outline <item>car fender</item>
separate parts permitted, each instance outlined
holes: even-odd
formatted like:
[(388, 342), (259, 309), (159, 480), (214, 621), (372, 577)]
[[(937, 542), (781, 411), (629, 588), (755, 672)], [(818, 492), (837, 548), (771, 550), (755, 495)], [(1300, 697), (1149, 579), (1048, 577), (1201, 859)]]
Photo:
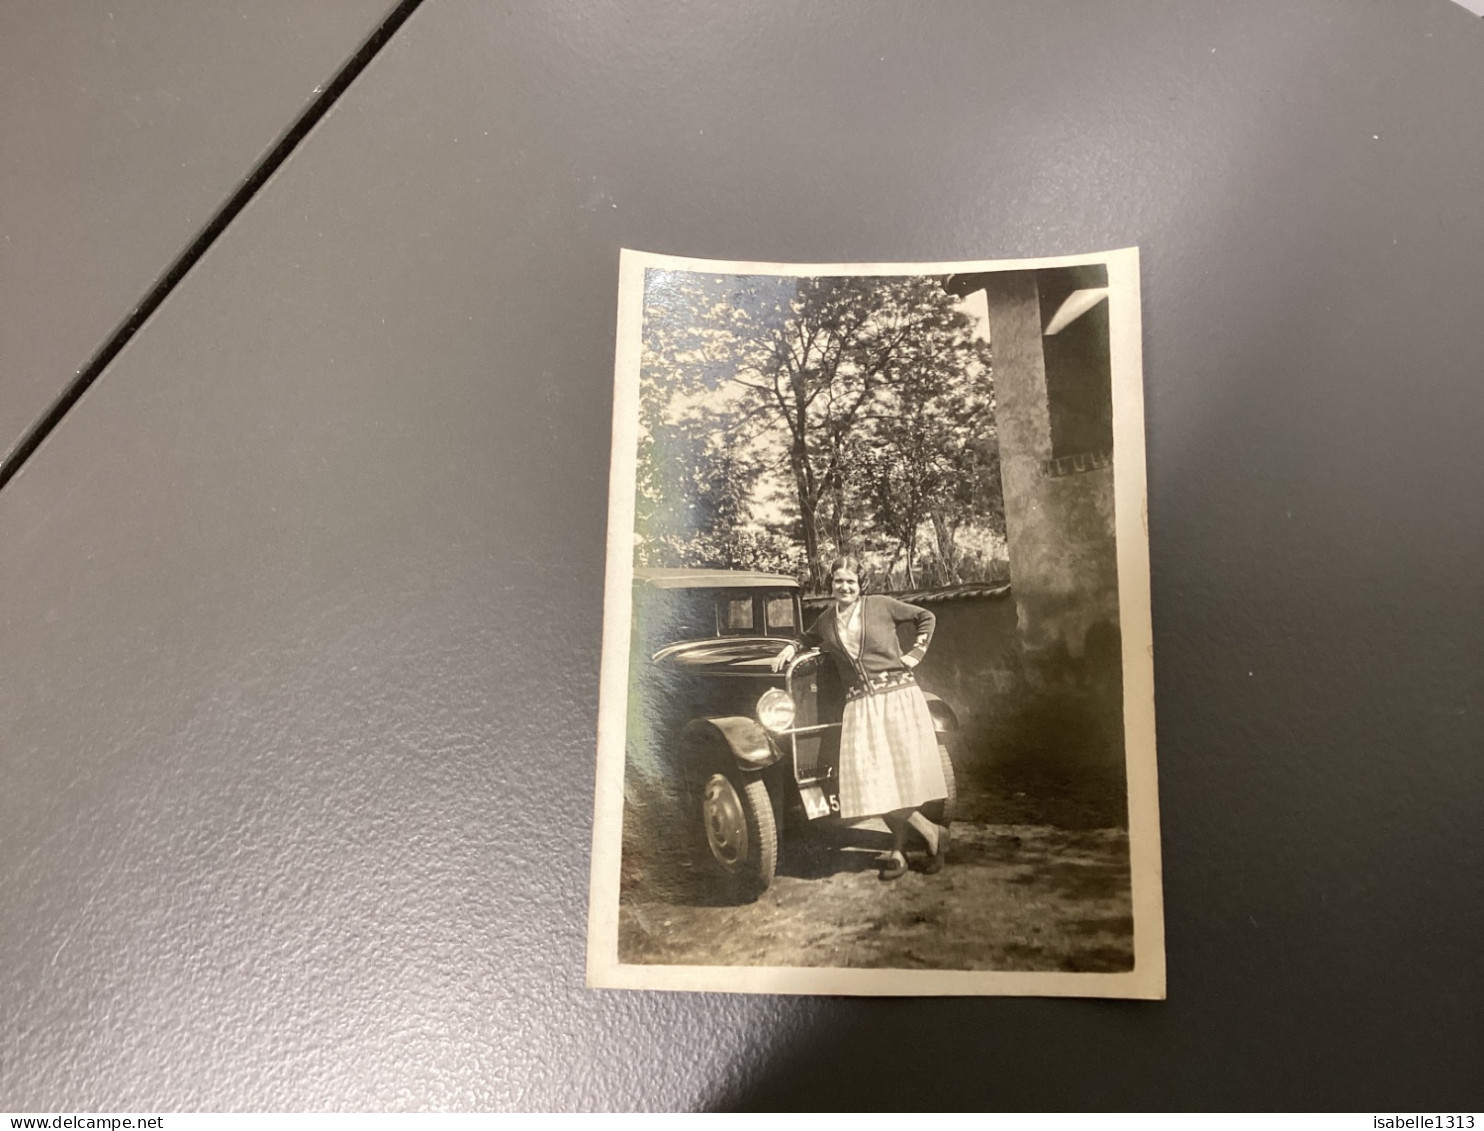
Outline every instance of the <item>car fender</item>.
[(740, 769), (750, 771), (764, 769), (778, 760), (780, 752), (771, 742), (765, 729), (755, 719), (739, 716), (718, 717), (694, 719), (684, 727), (682, 734), (688, 746), (692, 744), (715, 745), (719, 740), (732, 755)]
[(928, 692), (923, 692), (931, 715), (935, 731), (940, 734), (946, 734), (956, 733), (959, 729), (959, 722), (956, 715), (950, 707), (938, 695)]

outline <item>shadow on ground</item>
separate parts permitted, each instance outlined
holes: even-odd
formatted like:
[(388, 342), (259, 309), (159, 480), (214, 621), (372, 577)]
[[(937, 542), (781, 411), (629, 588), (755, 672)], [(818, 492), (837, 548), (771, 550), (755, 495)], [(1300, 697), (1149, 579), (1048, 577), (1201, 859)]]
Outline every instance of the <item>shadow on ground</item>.
[(915, 870), (893, 883), (880, 881), (875, 860), (889, 842), (884, 830), (838, 827), (812, 831), (785, 856), (772, 887), (753, 902), (736, 903), (717, 890), (704, 867), (681, 852), (626, 868), (620, 906), (619, 957), (625, 963), (984, 970), (1117, 972), (1132, 969), (1132, 925), (1127, 836), (1123, 829), (1066, 829), (1045, 825), (990, 822), (982, 819), (990, 800), (971, 783), (961, 805), (948, 867), (936, 876)]

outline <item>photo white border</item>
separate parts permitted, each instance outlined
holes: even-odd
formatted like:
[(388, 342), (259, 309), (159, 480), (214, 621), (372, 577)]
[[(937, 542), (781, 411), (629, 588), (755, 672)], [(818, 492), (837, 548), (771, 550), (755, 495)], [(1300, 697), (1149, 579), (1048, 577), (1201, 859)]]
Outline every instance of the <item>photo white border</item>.
[[(955, 262), (794, 264), (693, 259), (623, 249), (620, 260), (596, 785), (588, 931), (587, 982), (590, 987), (728, 992), (896, 996), (945, 995), (1064, 996), (1154, 999), (1165, 998), (1165, 961), (1156, 759), (1142, 372), (1141, 316), (1138, 248), (1047, 258)], [(940, 275), (1027, 270), (1102, 263), (1107, 266), (1114, 445), (1113, 458), (1132, 906), (1134, 925), (1134, 968), (1122, 973), (915, 970), (796, 967), (627, 964), (618, 960), (619, 899), (632, 590), (640, 369), (645, 271), (652, 268), (723, 274), (803, 277)]]

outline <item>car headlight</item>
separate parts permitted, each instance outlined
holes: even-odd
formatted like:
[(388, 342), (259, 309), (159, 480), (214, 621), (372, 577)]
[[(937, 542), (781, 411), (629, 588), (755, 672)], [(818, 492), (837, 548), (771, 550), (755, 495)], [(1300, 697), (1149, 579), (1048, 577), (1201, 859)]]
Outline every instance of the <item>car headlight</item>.
[(767, 730), (775, 733), (784, 731), (791, 727), (795, 717), (795, 704), (786, 690), (774, 688), (765, 692), (758, 701), (756, 711), (757, 720)]

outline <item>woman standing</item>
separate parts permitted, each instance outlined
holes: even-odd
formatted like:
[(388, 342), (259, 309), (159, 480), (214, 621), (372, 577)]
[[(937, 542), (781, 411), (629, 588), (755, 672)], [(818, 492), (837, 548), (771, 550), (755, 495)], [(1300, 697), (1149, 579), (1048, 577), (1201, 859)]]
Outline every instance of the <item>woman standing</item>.
[[(840, 672), (847, 692), (840, 749), (840, 814), (843, 819), (883, 818), (892, 834), (892, 850), (882, 862), (880, 878), (894, 881), (908, 871), (904, 850), (909, 826), (921, 833), (930, 853), (925, 870), (931, 873), (943, 868), (950, 833), (921, 814), (920, 806), (946, 797), (948, 792), (930, 711), (911, 671), (924, 657), (936, 622), (931, 612), (884, 595), (861, 595), (862, 568), (858, 558), (840, 557), (831, 564), (832, 604), (805, 634), (805, 642), (829, 652)], [(897, 624), (911, 621), (917, 632), (912, 647), (903, 654), (898, 641)], [(774, 663), (780, 671), (799, 649), (790, 643)]]

